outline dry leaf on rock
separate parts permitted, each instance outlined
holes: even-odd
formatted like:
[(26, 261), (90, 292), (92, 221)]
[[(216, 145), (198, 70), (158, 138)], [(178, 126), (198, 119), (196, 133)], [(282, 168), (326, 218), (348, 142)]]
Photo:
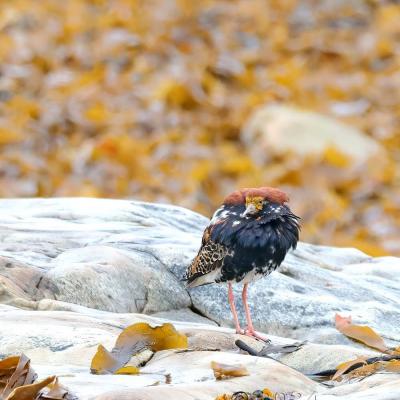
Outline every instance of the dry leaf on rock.
[(378, 334), (371, 328), (367, 326), (356, 325), (352, 324), (351, 316), (347, 317), (342, 317), (336, 313), (335, 320), (336, 329), (345, 335), (355, 340), (363, 343), (370, 347), (378, 350), (382, 352), (387, 352), (388, 348), (385, 344), (381, 336)]
[(124, 329), (118, 337), (111, 353), (100, 344), (96, 353), (92, 360), (91, 367), (91, 372), (95, 374), (105, 374), (116, 373), (121, 374), (125, 373), (130, 374), (136, 374), (140, 372), (136, 368), (128, 366), (123, 368), (134, 355), (147, 349), (154, 351), (158, 351), (168, 349), (187, 349), (187, 337), (183, 334), (177, 332), (172, 324), (167, 323), (160, 326), (152, 327), (146, 323), (137, 323)]
[(131, 346), (133, 341), (138, 337), (146, 342), (153, 351), (157, 351), (169, 349), (187, 349), (188, 343), (186, 335), (179, 333), (172, 324), (166, 323), (160, 326), (152, 327), (146, 323), (138, 323), (125, 328), (116, 341), (116, 347), (127, 347)]
[(249, 374), (246, 368), (242, 365), (231, 365), (223, 364), (213, 361), (211, 363), (211, 367), (213, 370), (215, 378), (218, 380), (226, 379), (234, 377), (248, 376)]
[(354, 360), (349, 361), (339, 364), (336, 368), (336, 372), (332, 378), (330, 379), (335, 380), (336, 380), (342, 376), (344, 374), (352, 367), (358, 364), (365, 365), (366, 363), (366, 357), (359, 357)]
[(382, 371), (400, 374), (400, 360), (392, 360), (388, 361), (377, 361), (373, 363), (357, 368), (346, 375), (347, 379), (351, 379), (355, 377), (363, 377), (371, 375), (377, 372)]
[(400, 373), (400, 360), (392, 360), (385, 363), (384, 366), (385, 371), (390, 372), (396, 373)]
[(72, 397), (69, 392), (67, 388), (60, 384), (60, 383), (57, 377), (52, 381), (52, 382), (47, 385), (48, 391), (44, 393), (41, 394), (38, 400), (61, 400), (66, 399), (66, 400)]
[(139, 374), (140, 371), (139, 368), (132, 366), (125, 366), (121, 368), (119, 368), (116, 372), (115, 370), (115, 374), (128, 375), (135, 375)]
[(361, 378), (369, 376), (383, 369), (384, 369), (384, 367), (380, 361), (372, 364), (366, 365), (365, 365), (350, 372), (350, 373), (346, 374), (346, 379), (350, 380), (356, 378)]
[(31, 400), (40, 399), (40, 391), (44, 388), (49, 384), (55, 380), (55, 375), (50, 377), (46, 378), (41, 381), (27, 385), (17, 387), (11, 392), (9, 396), (4, 399), (6, 400)]
[(0, 389), (3, 389), (0, 393), (0, 400), (8, 399), (13, 390), (22, 386), (32, 384), (35, 380), (37, 376), (33, 369), (30, 366), (30, 361), (28, 357), (23, 354), (20, 356), (16, 356), (10, 357), (0, 361)]
[[(29, 358), (23, 354), (20, 356), (9, 357), (0, 361), (0, 400), (71, 400), (75, 398), (68, 390), (60, 384), (55, 376), (51, 376), (35, 383), (37, 376), (31, 367)], [(42, 391), (48, 386), (47, 392)]]

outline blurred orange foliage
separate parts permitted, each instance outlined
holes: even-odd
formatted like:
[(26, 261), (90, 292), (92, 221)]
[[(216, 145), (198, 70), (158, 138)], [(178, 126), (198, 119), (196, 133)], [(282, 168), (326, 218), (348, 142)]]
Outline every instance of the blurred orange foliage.
[[(290, 192), (294, 210), (304, 218), (302, 239), (318, 243), (356, 246), (373, 255), (400, 253), (400, 174), (398, 168), (400, 161), (400, 4), (387, 0), (284, 0), (186, 1), (94, 0), (42, 1), (14, 0), (0, 3), (0, 196), (81, 196), (126, 197), (179, 204), (209, 215), (227, 193), (238, 187), (264, 185), (283, 187)], [(241, 128), (257, 106), (272, 102), (287, 103), (333, 116), (360, 129), (381, 143), (387, 151), (387, 167), (378, 176), (372, 169), (346, 176), (347, 158), (334, 148), (328, 149), (323, 160), (311, 160), (298, 155), (272, 156), (262, 166), (255, 162), (240, 137)]]

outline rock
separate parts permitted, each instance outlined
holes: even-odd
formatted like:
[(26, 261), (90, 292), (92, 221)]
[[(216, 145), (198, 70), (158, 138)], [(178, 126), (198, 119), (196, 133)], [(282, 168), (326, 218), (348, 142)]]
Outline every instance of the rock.
[(152, 313), (190, 307), (190, 297), (181, 282), (171, 273), (177, 265), (182, 269), (189, 261), (196, 250), (199, 232), (208, 223), (206, 218), (179, 207), (113, 200), (77, 199), (44, 199), (40, 200), (0, 200), (1, 225), (0, 230), (0, 302), (11, 303), (49, 298), (65, 301), (110, 311)]
[(217, 326), (217, 323), (196, 313), (186, 308), (185, 309), (173, 310), (158, 312), (151, 315), (154, 317), (171, 320), (172, 321), (181, 321), (199, 323), (203, 323), (212, 324)]
[[(0, 200), (0, 303), (32, 310), (59, 310), (81, 312), (80, 306), (120, 313), (142, 313), (153, 314), (175, 321), (184, 320), (202, 323), (209, 320), (224, 326), (233, 326), (226, 297), (226, 285), (210, 285), (187, 291), (180, 279), (200, 245), (202, 231), (209, 221), (204, 217), (179, 207), (120, 200), (86, 199), (21, 199), (17, 200)], [(372, 258), (357, 250), (317, 246), (300, 243), (298, 249), (287, 257), (279, 272), (250, 285), (250, 301), (256, 328), (269, 334), (324, 344), (356, 345), (333, 328), (334, 313), (353, 316), (354, 322), (371, 326), (384, 335), (389, 345), (400, 342), (399, 320), (400, 278), (399, 259), (394, 257)], [(234, 289), (238, 301), (240, 298), (240, 285)], [(239, 304), (241, 320), (244, 312)]]
[[(189, 348), (197, 351), (180, 352), (172, 350), (157, 352), (141, 370), (144, 374), (134, 376), (112, 375), (91, 375), (89, 371), (91, 359), (100, 343), (110, 350), (118, 335), (124, 327), (137, 322), (146, 322), (153, 325), (162, 324), (164, 320), (141, 314), (123, 314), (97, 310), (71, 304), (69, 310), (69, 304), (51, 300), (38, 301), (39, 309), (48, 309), (48, 311), (37, 311), (23, 310), (7, 305), (0, 305), (0, 357), (23, 352), (31, 359), (31, 364), (41, 378), (56, 374), (62, 384), (66, 386), (82, 400), (89, 399), (103, 400), (176, 398), (213, 400), (218, 394), (235, 392), (241, 390), (252, 391), (266, 387), (277, 392), (300, 392), (306, 399), (314, 393), (321, 400), (350, 400), (363, 399), (362, 393), (373, 393), (377, 400), (398, 399), (400, 395), (400, 374), (378, 375), (353, 383), (329, 389), (309, 379), (302, 372), (316, 372), (360, 355), (361, 351), (347, 346), (307, 344), (297, 352), (285, 355), (280, 358), (286, 365), (272, 359), (255, 357), (239, 354), (232, 345), (237, 337), (232, 330), (199, 323), (175, 322), (175, 327), (189, 336)], [(211, 360), (231, 365), (243, 364), (249, 372), (249, 376), (215, 382), (211, 368)], [(293, 343), (290, 339), (272, 337), (273, 343)], [(261, 344), (250, 338), (240, 337), (254, 348)], [(165, 384), (165, 374), (171, 374), (172, 384)], [(211, 351), (218, 344), (222, 351)], [(367, 349), (362, 354), (372, 354)]]
[(289, 152), (303, 156), (315, 156), (323, 159), (326, 150), (333, 147), (348, 158), (352, 162), (359, 164), (383, 154), (384, 150), (380, 144), (360, 131), (336, 120), (316, 113), (281, 105), (271, 105), (260, 108), (252, 115), (244, 126), (242, 133), (242, 138), (253, 154), (253, 158), (262, 162), (265, 161), (266, 155), (281, 155)]
[[(352, 344), (350, 340), (341, 334), (334, 328), (333, 321), (335, 314), (352, 315), (355, 323), (371, 326), (388, 339), (388, 343), (395, 344), (400, 342), (400, 333), (398, 326), (400, 319), (399, 301), (400, 297), (400, 286), (399, 259), (392, 257), (372, 258), (357, 250), (324, 247), (301, 243), (297, 250), (287, 256), (280, 270), (250, 285), (249, 305), (253, 312), (253, 321), (259, 330), (270, 334), (302, 340), (306, 339), (318, 343)], [(231, 319), (229, 306), (226, 301), (226, 286), (209, 285), (193, 289), (191, 295), (193, 305), (205, 316), (224, 325), (229, 325)], [(240, 299), (240, 287), (235, 287), (234, 292), (237, 300)], [(244, 315), (240, 304), (240, 315)]]

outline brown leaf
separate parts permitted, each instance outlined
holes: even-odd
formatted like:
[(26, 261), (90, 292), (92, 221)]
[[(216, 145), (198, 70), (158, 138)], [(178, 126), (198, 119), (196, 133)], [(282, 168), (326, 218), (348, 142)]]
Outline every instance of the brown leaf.
[(365, 377), (369, 376), (377, 372), (383, 368), (382, 363), (383, 362), (378, 361), (378, 362), (371, 364), (365, 365), (352, 371), (346, 375), (346, 378), (350, 379), (354, 378)]
[(381, 336), (376, 333), (373, 329), (367, 326), (363, 326), (357, 325), (352, 324), (351, 316), (347, 317), (342, 317), (336, 313), (335, 320), (336, 329), (345, 335), (353, 339), (363, 343), (370, 347), (378, 350), (382, 352), (387, 352), (388, 348), (385, 344)]
[(366, 358), (367, 357), (359, 357), (354, 360), (347, 361), (340, 364), (336, 367), (336, 372), (332, 378), (330, 379), (335, 380), (336, 380), (348, 371), (348, 369), (356, 364), (361, 363), (365, 364)]
[[(34, 383), (37, 376), (33, 369), (30, 366), (30, 359), (23, 354), (20, 356), (9, 357), (0, 361), (0, 400), (62, 400), (72, 400), (74, 397), (70, 394), (66, 388), (59, 384), (58, 379), (54, 376), (49, 377), (38, 382)], [(41, 390), (49, 385), (48, 391), (44, 394)]]
[(48, 389), (49, 390), (45, 393), (41, 393), (38, 400), (60, 400), (72, 398), (69, 396), (69, 392), (67, 388), (60, 384), (58, 379), (57, 376), (54, 380), (47, 385)]
[(13, 390), (24, 385), (28, 385), (34, 382), (37, 376), (33, 369), (30, 366), (30, 359), (23, 354), (18, 357), (10, 357), (5, 359), (0, 362), (0, 375), (2, 375), (0, 378), (0, 388), (4, 388), (0, 394), (0, 399), (8, 399), (11, 394)]
[(121, 368), (119, 368), (116, 372), (115, 370), (115, 374), (131, 375), (135, 375), (139, 374), (140, 371), (139, 368), (132, 366), (125, 366)]
[(115, 372), (118, 368), (119, 364), (120, 364), (117, 358), (112, 355), (104, 346), (100, 344), (97, 349), (97, 351), (92, 360), (91, 365), (91, 372), (94, 374), (104, 374), (111, 373)]
[(400, 360), (391, 360), (384, 364), (384, 369), (389, 372), (400, 373)]
[(395, 355), (398, 355), (396, 354), (400, 355), (400, 346), (398, 347), (397, 347), (391, 350), (391, 353)]
[(2, 360), (0, 360), (0, 389), (2, 389), (6, 386), (7, 382), (15, 370), (17, 366), (20, 359), (20, 357), (18, 356), (12, 356), (14, 357), (9, 357)]
[(52, 376), (36, 383), (31, 384), (22, 386), (15, 388), (5, 400), (34, 400), (38, 397), (40, 390), (45, 387), (55, 379), (55, 376)]
[[(116, 371), (125, 371), (121, 368), (126, 365), (132, 356), (148, 348), (155, 351), (178, 348), (183, 349), (187, 349), (187, 337), (181, 333), (177, 332), (172, 324), (168, 323), (156, 327), (152, 327), (146, 323), (137, 323), (124, 329), (118, 337), (115, 345), (111, 352), (107, 351), (101, 344), (92, 360), (91, 367), (91, 372), (95, 374), (99, 374), (116, 373)], [(125, 369), (130, 373), (132, 373), (133, 369)]]
[(231, 365), (223, 364), (213, 361), (211, 363), (211, 368), (213, 369), (214, 375), (217, 380), (227, 379), (231, 377), (237, 377), (248, 376), (249, 374), (245, 366), (241, 365)]

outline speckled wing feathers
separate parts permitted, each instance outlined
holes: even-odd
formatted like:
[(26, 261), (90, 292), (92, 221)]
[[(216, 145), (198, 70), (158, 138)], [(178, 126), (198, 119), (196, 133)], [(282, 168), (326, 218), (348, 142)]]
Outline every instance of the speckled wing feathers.
[(222, 205), (214, 214), (209, 226), (204, 231), (201, 247), (197, 255), (188, 268), (186, 273), (187, 287), (193, 287), (213, 283), (236, 281), (248, 282), (269, 274), (281, 264), (288, 251), (295, 248), (299, 237), (299, 218), (292, 213), (288, 206), (283, 204), (268, 202), (258, 214), (254, 217), (242, 215), (245, 208), (242, 204)]
[(206, 278), (200, 279), (210, 273), (214, 272), (213, 276), (215, 277), (221, 269), (225, 258), (229, 253), (228, 248), (221, 244), (211, 241), (210, 236), (212, 226), (208, 226), (203, 234), (202, 245), (198, 253), (187, 270), (186, 276), (189, 287), (203, 284), (210, 283), (215, 280), (213, 278), (209, 283)]

